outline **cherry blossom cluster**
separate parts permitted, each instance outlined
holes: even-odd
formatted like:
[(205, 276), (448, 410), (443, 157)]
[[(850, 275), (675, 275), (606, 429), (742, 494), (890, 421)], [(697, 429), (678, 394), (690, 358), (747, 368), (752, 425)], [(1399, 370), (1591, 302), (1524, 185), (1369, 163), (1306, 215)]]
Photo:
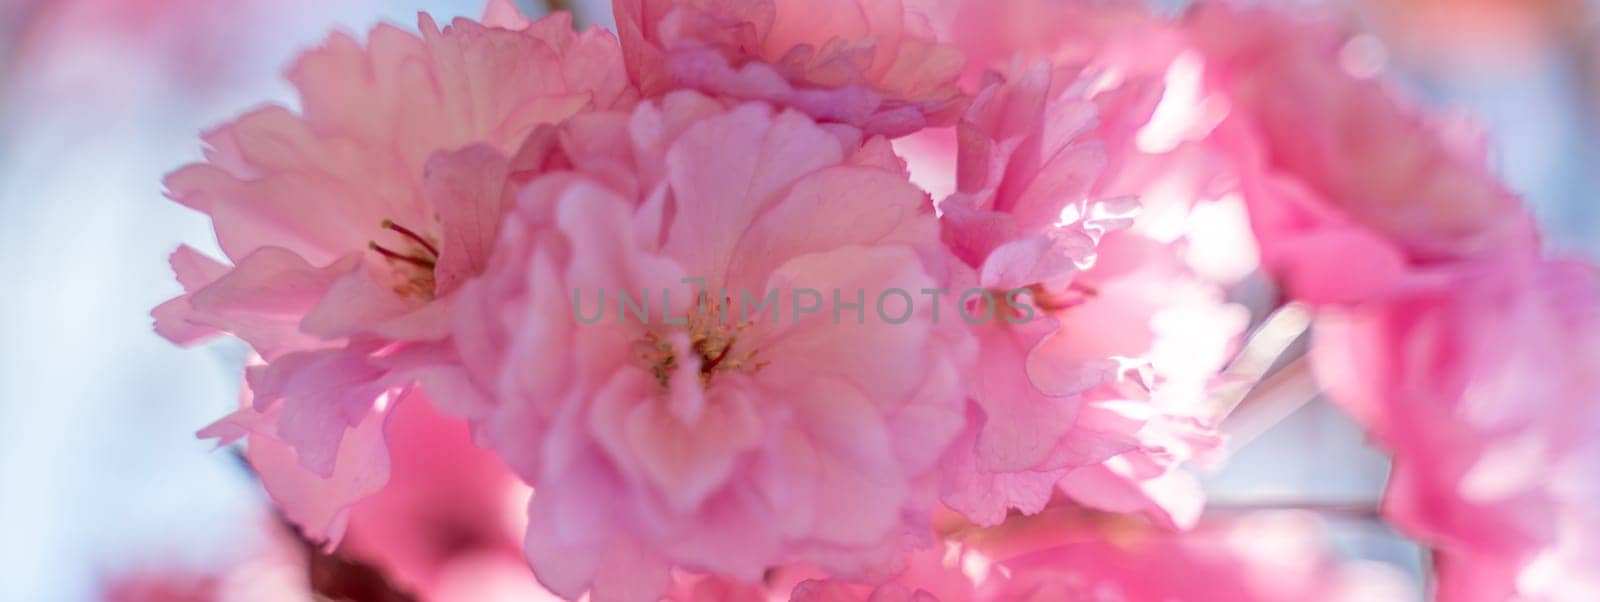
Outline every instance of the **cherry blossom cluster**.
[(1600, 283), (1591, 265), (1544, 256), (1532, 217), (1488, 168), (1484, 141), (1466, 124), (1422, 112), (1391, 91), (1360, 44), (1333, 23), (1211, 1), (1170, 16), (1117, 0), (614, 0), (616, 30), (576, 31), (566, 12), (531, 20), (494, 0), (482, 20), (375, 27), (362, 41), (336, 33), (290, 68), (300, 108), (262, 107), (205, 134), (206, 158), (167, 177), (169, 197), (211, 218), (224, 261), (184, 246), (170, 260), (185, 293), (154, 309), (157, 332), (181, 345), (230, 334), (252, 349), (238, 410), (200, 432), (224, 443), (239, 442), (278, 509), (308, 539), (379, 566), (397, 586), (424, 599), (488, 599), (475, 585), (513, 583), (536, 596), (598, 600), (1374, 600), (1414, 596), (1395, 576), (1333, 557), (1317, 524), (1300, 514), (1211, 515), (1194, 471), (1221, 461), (1233, 362), (1253, 317), (1233, 292), (1263, 277), (1314, 315), (1310, 360), (1321, 387), (1395, 458), (1382, 516), (1433, 550), (1434, 590), (1442, 600), (1591, 600), (1600, 595), (1600, 447)]

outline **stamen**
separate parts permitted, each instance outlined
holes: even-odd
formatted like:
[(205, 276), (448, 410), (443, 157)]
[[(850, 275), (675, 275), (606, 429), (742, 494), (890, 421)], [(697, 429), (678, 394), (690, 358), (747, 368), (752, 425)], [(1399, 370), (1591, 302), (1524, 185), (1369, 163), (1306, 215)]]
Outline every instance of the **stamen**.
[(375, 242), (369, 242), (369, 249), (378, 253), (388, 259), (412, 264), (427, 269), (431, 270), (436, 266), (435, 261), (401, 254), (388, 249), (379, 245)]
[[(741, 334), (754, 324), (748, 321), (729, 325), (728, 317), (732, 309), (731, 297), (714, 303), (703, 293), (697, 297), (697, 310), (686, 317), (685, 333), (689, 340), (689, 351), (700, 358), (699, 380), (703, 386), (708, 385), (716, 374), (737, 372), (754, 373), (769, 365), (769, 361), (756, 359), (758, 349), (736, 355), (734, 347), (738, 345)], [(663, 388), (669, 387), (671, 374), (679, 364), (673, 347), (654, 332), (646, 332), (641, 340), (635, 343), (635, 355), (645, 363)]]
[(719, 353), (715, 357), (710, 359), (702, 365), (701, 372), (708, 375), (715, 372), (717, 368), (730, 354), (734, 340), (730, 339), (726, 346), (722, 347)]
[(412, 230), (399, 225), (388, 219), (384, 219), (381, 224), (384, 229), (388, 229), (396, 232), (412, 240), (420, 245), (430, 253), (433, 258), (438, 258), (440, 254), (438, 250), (426, 239)]

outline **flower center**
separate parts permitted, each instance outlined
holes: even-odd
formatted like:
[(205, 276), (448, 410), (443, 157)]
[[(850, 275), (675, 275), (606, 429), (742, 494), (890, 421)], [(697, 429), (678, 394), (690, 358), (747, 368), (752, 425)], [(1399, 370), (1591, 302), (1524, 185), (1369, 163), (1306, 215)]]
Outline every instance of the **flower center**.
[[(700, 358), (699, 376), (702, 386), (708, 386), (713, 376), (719, 373), (736, 372), (755, 373), (767, 365), (768, 361), (755, 359), (759, 350), (753, 349), (740, 354), (734, 351), (740, 335), (754, 323), (749, 321), (729, 325), (728, 317), (731, 312), (731, 298), (709, 304), (706, 294), (701, 293), (695, 305), (696, 309), (686, 316), (683, 326), (689, 336), (689, 350)], [(635, 345), (637, 356), (644, 363), (664, 389), (669, 387), (671, 377), (679, 366), (677, 354), (671, 343), (654, 331), (649, 331)]]
[(380, 224), (383, 229), (396, 232), (408, 248), (403, 252), (385, 247), (374, 241), (369, 241), (369, 249), (381, 256), (394, 270), (396, 281), (393, 291), (404, 297), (432, 300), (435, 294), (435, 281), (434, 272), (439, 256), (438, 248), (427, 238), (410, 229), (386, 219)]
[(1089, 285), (1073, 281), (1066, 290), (1057, 292), (1048, 291), (1042, 285), (1036, 284), (1028, 287), (1036, 306), (1047, 312), (1057, 312), (1081, 305), (1097, 297), (1100, 293), (1097, 289)]

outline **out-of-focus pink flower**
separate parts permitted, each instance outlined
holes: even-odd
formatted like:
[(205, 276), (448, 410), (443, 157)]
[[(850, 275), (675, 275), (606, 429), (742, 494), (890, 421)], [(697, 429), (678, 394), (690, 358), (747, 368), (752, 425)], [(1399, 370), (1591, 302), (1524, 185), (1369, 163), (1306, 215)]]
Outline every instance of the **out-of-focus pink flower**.
[(1184, 25), (1205, 57), (1205, 78), (1228, 102), (1229, 112), (1218, 133), (1232, 145), (1265, 267), (1281, 279), (1291, 296), (1314, 303), (1364, 301), (1438, 281), (1439, 271), (1454, 262), (1535, 252), (1538, 242), (1531, 216), (1488, 168), (1482, 137), (1467, 124), (1429, 116), (1401, 103), (1384, 84), (1363, 71), (1361, 49), (1327, 22), (1300, 23), (1267, 10), (1242, 11), (1207, 5), (1191, 13)]
[(1315, 368), (1331, 396), (1366, 425), (1374, 438), (1394, 452), (1394, 467), (1385, 501), (1385, 517), (1436, 548), (1441, 600), (1587, 600), (1600, 593), (1592, 568), (1600, 561), (1600, 513), (1594, 509), (1595, 475), (1600, 473), (1600, 414), (1593, 402), (1600, 378), (1600, 278), (1591, 266), (1571, 262), (1530, 260), (1490, 263), (1460, 275), (1449, 286), (1420, 292), (1387, 303), (1323, 310), (1316, 324)]
[[(467, 423), (442, 415), (424, 398), (399, 403), (389, 417), (385, 432), (390, 449), (390, 475), (385, 488), (351, 506), (348, 532), (339, 552), (381, 569), (389, 581), (430, 601), (506, 599), (463, 596), (460, 572), (493, 576), (496, 589), (512, 589), (514, 577), (520, 576), (523, 589), (540, 590), (522, 559), (521, 538), (526, 522), (524, 508), (531, 493), (493, 452), (474, 445)], [(497, 569), (509, 565), (518, 571)]]
[(955, 84), (962, 62), (959, 51), (934, 42), (925, 17), (896, 0), (758, 0), (743, 2), (688, 0), (620, 0), (614, 3), (615, 14), (631, 77), (648, 97), (674, 89), (693, 88), (734, 98), (762, 100), (801, 110), (822, 121), (842, 122), (863, 128), (868, 134), (904, 135), (930, 125), (949, 125), (960, 115), (962, 98)]
[(1341, 563), (1330, 556), (1322, 526), (1314, 517), (1293, 513), (1260, 513), (1208, 523), (1189, 533), (1177, 534), (1156, 529), (1127, 518), (1061, 508), (991, 529), (967, 529), (950, 534), (944, 547), (916, 553), (907, 562), (909, 569), (893, 582), (873, 587), (819, 579), (803, 582), (793, 591), (796, 602), (1083, 600), (1382, 601), (1413, 599), (1415, 595), (1402, 575), (1373, 566)]
[[(112, 94), (136, 92), (154, 76), (166, 76), (168, 83), (181, 85), (186, 94), (204, 94), (226, 84), (233, 73), (237, 37), (253, 19), (243, 16), (269, 8), (268, 3), (245, 1), (225, 6), (201, 0), (13, 0), (0, 7), (0, 70), (8, 74), (7, 96), (18, 93), (23, 97), (42, 95), (34, 101), (45, 103), (59, 100), (56, 95), (89, 93)], [(270, 8), (285, 10), (302, 10), (301, 0), (287, 0)], [(103, 70), (119, 67), (128, 73), (109, 74)]]
[(497, 553), (487, 554), (463, 554), (458, 556), (439, 573), (434, 583), (420, 599), (432, 602), (559, 602), (564, 600), (540, 586), (521, 556), (513, 558)]
[(1400, 101), (1372, 76), (1371, 50), (1322, 22), (1304, 23), (1270, 12), (1206, 6), (1190, 14), (1184, 25), (1205, 60), (1205, 77), (1211, 92), (1227, 98), (1228, 112), (1217, 133), (1233, 151), (1265, 266), (1282, 280), (1291, 296), (1321, 306), (1316, 325), (1314, 365), (1330, 397), (1360, 421), (1395, 457), (1384, 508), (1387, 519), (1436, 548), (1439, 597), (1449, 600), (1583, 600), (1595, 597), (1594, 566), (1595, 513), (1590, 502), (1597, 462), (1592, 442), (1600, 423), (1592, 406), (1600, 305), (1592, 267), (1540, 258), (1539, 241), (1530, 215), (1486, 166), (1484, 142), (1472, 129), (1422, 113)]
[[(817, 565), (844, 576), (886, 575), (907, 532), (926, 529), (924, 497), (912, 494), (962, 425), (960, 371), (967, 346), (961, 322), (920, 297), (908, 305), (889, 295), (887, 315), (909, 318), (892, 324), (873, 305), (885, 290), (918, 291), (946, 286), (935, 218), (928, 197), (909, 183), (885, 141), (842, 126), (820, 126), (802, 113), (752, 102), (728, 108), (695, 92), (678, 92), (637, 108), (619, 145), (637, 148), (634, 171), (662, 168), (660, 183), (620, 195), (617, 183), (578, 171), (538, 178), (524, 190), (484, 278), (469, 285), (457, 309), (462, 355), (496, 399), (481, 419), (489, 439), (537, 491), (529, 508), (528, 555), (541, 581), (555, 593), (576, 597), (588, 589), (597, 600), (658, 598), (667, 588), (672, 567), (755, 583), (769, 567), (787, 563)], [(574, 165), (606, 164), (577, 155)]]
[(211, 566), (192, 566), (155, 554), (144, 555), (105, 577), (101, 582), (97, 599), (106, 602), (266, 602), (284, 600), (308, 599), (312, 594), (309, 587), (306, 549), (279, 523), (262, 517), (258, 530), (244, 530), (253, 537), (241, 538), (240, 556)]
[(174, 575), (139, 575), (122, 578), (107, 585), (102, 597), (103, 602), (215, 602), (217, 598), (215, 590), (217, 586), (214, 576), (197, 578)]
[(524, 508), (530, 492), (493, 452), (475, 446), (466, 422), (443, 415), (415, 389), (404, 397), (386, 398), (343, 441), (333, 477), (324, 478), (301, 466), (294, 449), (271, 436), (273, 414), (240, 412), (235, 419), (212, 426), (208, 432), (225, 438), (244, 437), (247, 445), (246, 457), (285, 518), (314, 538), (324, 533), (342, 534), (336, 557), (321, 556), (334, 567), (329, 587), (381, 588), (440, 602), (554, 598), (538, 584), (522, 559), (521, 539), (526, 523)]
[(582, 111), (630, 105), (635, 95), (627, 83), (616, 41), (604, 32), (575, 33), (566, 14), (556, 14), (512, 31), (460, 20), (441, 30), (425, 14), (419, 18), (420, 37), (386, 25), (372, 30), (366, 49), (342, 34), (303, 56), (289, 74), (303, 96), (301, 114), (279, 107), (262, 108), (208, 134), (207, 161), (178, 170), (166, 179), (171, 197), (211, 217), (230, 267), (183, 247), (171, 260), (187, 293), (155, 309), (156, 330), (184, 345), (227, 332), (247, 341), (264, 362), (248, 371), (250, 405), (201, 434), (232, 439), (247, 433), (283, 442), (306, 475), (289, 479), (305, 489), (271, 491), (312, 538), (338, 540), (348, 504), (382, 486), (388, 469), (381, 427), (388, 404), (453, 359), (446, 346), (454, 291), (483, 268), (515, 185), (540, 170), (550, 139), (538, 128)]

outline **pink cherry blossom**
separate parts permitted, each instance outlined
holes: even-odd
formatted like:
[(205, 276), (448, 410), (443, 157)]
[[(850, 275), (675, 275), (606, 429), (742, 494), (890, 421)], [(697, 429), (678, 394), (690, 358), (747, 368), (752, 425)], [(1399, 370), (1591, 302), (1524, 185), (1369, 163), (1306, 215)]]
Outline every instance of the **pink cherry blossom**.
[(1366, 425), (1374, 438), (1394, 452), (1394, 467), (1384, 506), (1387, 519), (1436, 548), (1440, 597), (1449, 600), (1578, 600), (1592, 598), (1600, 589), (1591, 571), (1600, 554), (1593, 542), (1600, 531), (1600, 514), (1593, 509), (1594, 477), (1600, 466), (1594, 442), (1600, 431), (1600, 416), (1592, 402), (1600, 377), (1592, 368), (1600, 357), (1600, 280), (1593, 267), (1576, 262), (1524, 260), (1507, 263), (1493, 262), (1460, 274), (1450, 286), (1415, 293), (1386, 303), (1325, 310), (1317, 320), (1316, 368), (1331, 396)]
[(289, 76), (301, 93), (302, 112), (267, 106), (207, 134), (207, 160), (175, 171), (166, 181), (170, 197), (211, 217), (229, 266), (182, 247), (171, 261), (187, 293), (154, 309), (157, 332), (184, 345), (224, 333), (244, 339), (263, 362), (248, 372), (250, 404), (202, 434), (277, 440), (291, 449), (261, 453), (304, 467), (309, 474), (281, 481), (303, 489), (270, 491), (311, 537), (338, 541), (349, 504), (381, 487), (388, 471), (381, 427), (386, 406), (453, 359), (442, 343), (449, 335), (451, 298), (462, 283), (483, 269), (515, 185), (539, 170), (550, 141), (546, 125), (583, 111), (631, 105), (633, 98), (614, 37), (598, 30), (577, 34), (564, 13), (510, 31), (459, 19), (441, 31), (426, 14), (419, 18), (420, 37), (387, 25), (373, 29), (365, 48), (347, 36), (336, 34), (297, 61)]
[(984, 69), (1005, 70), (1014, 58), (1023, 61), (1048, 61), (1064, 74), (1077, 73), (1076, 78), (1057, 75), (1058, 85), (1070, 81), (1095, 108), (1100, 123), (1093, 135), (1104, 148), (1105, 164), (1090, 196), (1103, 199), (1136, 198), (1141, 208), (1129, 231), (1166, 245), (1203, 279), (1223, 285), (1236, 283), (1256, 267), (1256, 249), (1245, 228), (1233, 165), (1235, 148), (1214, 136), (1214, 128), (1227, 113), (1227, 102), (1205, 79), (1207, 64), (1179, 20), (1160, 16), (1136, 0), (1088, 1), (1020, 0), (998, 3), (963, 0), (925, 0), (940, 7), (942, 35), (969, 56), (966, 80), (976, 81)]
[(801, 110), (822, 121), (836, 121), (861, 127), (870, 134), (903, 135), (930, 125), (949, 125), (961, 112), (961, 97), (954, 83), (963, 62), (957, 50), (934, 42), (925, 16), (896, 0), (757, 0), (746, 2), (709, 2), (701, 0), (619, 0), (613, 4), (630, 75), (647, 97), (674, 89), (691, 88), (736, 98), (762, 100)]
[(1586, 499), (1593, 494), (1595, 413), (1588, 403), (1597, 386), (1591, 369), (1599, 339), (1593, 267), (1540, 257), (1538, 239), (1527, 211), (1486, 166), (1484, 141), (1474, 129), (1411, 108), (1366, 71), (1345, 35), (1323, 23), (1303, 23), (1266, 11), (1236, 11), (1210, 6), (1191, 15), (1185, 26), (1205, 56), (1208, 84), (1230, 104), (1218, 135), (1233, 148), (1265, 267), (1281, 278), (1292, 296), (1319, 305), (1313, 363), (1328, 394), (1394, 454), (1394, 468), (1384, 502), (1385, 518), (1434, 547), (1441, 600), (1590, 599), (1598, 590), (1590, 573), (1597, 553), (1588, 543), (1598, 523)]
[[(537, 179), (522, 192), (485, 277), (463, 291), (458, 344), (494, 400), (480, 419), (489, 440), (537, 491), (529, 508), (528, 556), (542, 583), (560, 595), (576, 597), (588, 589), (596, 600), (655, 599), (667, 589), (672, 567), (755, 583), (767, 568), (786, 563), (812, 564), (849, 577), (887, 574), (907, 533), (927, 529), (919, 485), (962, 424), (959, 372), (966, 335), (950, 314), (934, 320), (932, 303), (913, 304), (905, 323), (888, 323), (870, 306), (885, 288), (915, 291), (945, 286), (933, 206), (886, 154), (888, 145), (847, 128), (820, 126), (803, 114), (754, 102), (725, 108), (696, 93), (681, 92), (639, 107), (630, 119), (636, 166), (664, 166), (663, 178), (629, 198), (611, 182), (576, 171)], [(867, 305), (835, 323), (828, 311), (799, 315), (795, 289), (862, 291)], [(647, 301), (641, 314), (626, 314), (618, 290)], [(589, 324), (601, 290), (612, 299)], [(774, 291), (771, 309), (751, 308)], [(683, 279), (704, 278), (703, 292)]]
[(1329, 554), (1324, 527), (1313, 517), (1292, 513), (1257, 513), (1210, 522), (1190, 532), (1177, 535), (1126, 518), (1062, 508), (988, 529), (962, 529), (948, 535), (946, 546), (916, 553), (907, 562), (909, 569), (893, 582), (875, 586), (818, 579), (802, 582), (792, 593), (796, 602), (1082, 600), (1392, 601), (1416, 598), (1401, 574), (1375, 566), (1340, 562)]
[[(448, 296), (464, 277), (480, 269), (509, 191), (503, 189), (511, 159), (540, 124), (555, 122), (581, 110), (626, 104), (629, 98), (616, 50), (605, 33), (574, 34), (565, 14), (548, 17), (522, 31), (492, 29), (461, 19), (441, 32), (425, 14), (421, 19), (422, 38), (385, 25), (373, 30), (367, 51), (342, 34), (300, 59), (290, 74), (303, 96), (303, 116), (279, 107), (263, 108), (207, 135), (208, 161), (180, 169), (166, 180), (172, 198), (212, 216), (223, 251), (238, 265), (220, 280), (237, 287), (279, 278), (293, 282), (266, 286), (284, 298), (272, 307), (233, 307), (215, 293), (186, 295), (185, 310), (157, 327), (199, 327), (231, 331), (241, 328), (230, 314), (243, 313), (292, 333), (326, 339), (369, 333), (399, 340), (424, 340), (442, 337), (443, 312), (430, 302)], [(281, 350), (267, 336), (262, 355), (271, 361)], [(468, 58), (484, 63), (466, 71), (459, 64)], [(198, 281), (191, 288), (229, 288)]]
[[(1172, 77), (1181, 67), (1176, 57), (1172, 66), (1095, 94), (1095, 101), (1105, 119), (1099, 131), (1112, 159), (1093, 194), (1138, 197), (1142, 210), (1128, 229), (1107, 234), (1100, 242), (1094, 265), (1077, 276), (1076, 285), (1086, 293), (1082, 303), (1059, 315), (1063, 335), (1038, 353), (1055, 361), (1117, 361), (1115, 376), (1084, 395), (1086, 400), (1117, 419), (1104, 424), (1120, 425), (1139, 445), (1099, 464), (1074, 471), (1061, 480), (1059, 490), (1078, 503), (1110, 511), (1142, 513), (1158, 524), (1186, 529), (1198, 519), (1205, 498), (1196, 479), (1183, 468), (1192, 461), (1208, 463), (1222, 442), (1214, 429), (1222, 417), (1213, 401), (1221, 371), (1235, 353), (1250, 318), (1245, 308), (1227, 301), (1226, 288), (1252, 271), (1255, 253), (1240, 203), (1226, 192), (1223, 156), (1201, 123), (1187, 123), (1185, 136), (1159, 145), (1149, 143), (1152, 132), (1168, 127), (1172, 107), (1195, 102), (1181, 77)], [(1122, 63), (1130, 77), (1145, 67)], [(1098, 57), (1110, 69), (1114, 55)]]
[[(1138, 196), (1145, 211), (1141, 229), (1169, 241), (1198, 201), (1237, 197), (1247, 203), (1265, 267), (1281, 278), (1294, 296), (1307, 301), (1348, 300), (1402, 286), (1442, 262), (1530, 246), (1537, 241), (1528, 214), (1486, 167), (1484, 142), (1466, 123), (1422, 114), (1357, 66), (1346, 36), (1328, 22), (1299, 20), (1272, 10), (1231, 8), (1225, 3), (1202, 3), (1178, 18), (1162, 18), (1133, 2), (1050, 2), (1027, 0), (999, 4), (953, 0), (926, 0), (941, 7), (941, 33), (970, 57), (967, 80), (1018, 55), (1026, 60), (1051, 59), (1062, 65), (1084, 65), (1097, 80), (1089, 86), (1102, 114), (1110, 161), (1100, 194)], [(1222, 270), (1235, 275), (1253, 264), (1253, 250), (1228, 250), (1240, 267)], [(1064, 31), (1043, 24), (1064, 23)]]
[[(1105, 376), (1077, 395), (1078, 415), (1059, 441), (1064, 448), (1094, 451), (1077, 463), (1020, 471), (996, 471), (977, 481), (966, 466), (955, 471), (968, 488), (963, 497), (947, 495), (944, 501), (982, 524), (1002, 518), (1006, 505), (994, 505), (1010, 497), (1009, 507), (1035, 513), (1058, 492), (1078, 503), (1110, 511), (1143, 513), (1158, 524), (1182, 528), (1194, 525), (1205, 499), (1195, 478), (1180, 468), (1187, 461), (1206, 458), (1221, 442), (1213, 430), (1218, 416), (1210, 401), (1216, 374), (1231, 357), (1248, 318), (1243, 309), (1224, 302), (1220, 289), (1189, 271), (1172, 246), (1153, 241), (1133, 230), (1107, 234), (1097, 248), (1095, 264), (1073, 280), (1084, 294), (1074, 306), (1054, 314), (1060, 333), (1033, 348), (1029, 359), (1053, 366), (1109, 364)], [(987, 519), (972, 513), (987, 506)]]
[[(331, 444), (316, 445), (313, 452), (327, 456), (314, 458), (317, 465), (328, 464), (327, 472), (308, 467), (298, 450), (285, 441), (284, 431), (311, 430), (295, 423), (288, 404), (278, 403), (259, 410), (254, 403), (253, 387), (247, 384), (242, 390), (239, 410), (198, 432), (202, 438), (217, 438), (221, 446), (245, 440), (248, 459), (271, 498), (281, 508), (286, 518), (300, 527), (307, 539), (327, 541), (330, 547), (337, 544), (348, 522), (350, 505), (382, 488), (389, 476), (389, 454), (384, 439), (384, 421), (388, 409), (400, 394), (398, 390), (370, 384), (364, 387), (352, 387), (351, 394), (340, 396), (307, 395), (300, 398), (313, 402), (344, 402), (354, 398), (357, 403), (345, 403), (334, 411), (346, 412), (363, 403), (357, 415), (337, 418), (355, 420), (352, 428), (335, 422)], [(329, 354), (334, 361), (301, 382), (320, 386), (331, 380), (325, 374), (343, 369), (336, 361), (355, 356), (334, 351)], [(367, 400), (365, 395), (376, 395), (375, 400)], [(299, 384), (296, 391), (312, 385)]]
[(1409, 105), (1381, 83), (1335, 27), (1211, 2), (1169, 19), (1132, 0), (616, 0), (618, 34), (574, 31), (565, 13), (530, 22), (506, 0), (491, 0), (481, 23), (374, 28), (365, 43), (336, 34), (290, 69), (302, 108), (263, 107), (205, 135), (207, 157), (168, 176), (170, 197), (211, 217), (225, 262), (183, 246), (170, 259), (184, 293), (153, 310), (157, 333), (183, 345), (231, 334), (252, 348), (238, 410), (200, 434), (240, 442), (274, 503), (311, 540), (378, 567), (425, 599), (761, 600), (1040, 600), (1073, 599), (1382, 600), (1406, 597), (1389, 575), (1333, 561), (1314, 522), (1297, 513), (1217, 518), (1190, 469), (1220, 455), (1218, 385), (1250, 319), (1228, 287), (1267, 274), (1317, 312), (1313, 364), (1328, 394), (1395, 456), (1383, 516), (1433, 549), (1439, 596), (1447, 600), (1586, 600), (1598, 597), (1600, 416), (1589, 399), (1600, 387), (1600, 274), (1584, 263), (1542, 258), (1531, 216), (1487, 167), (1481, 135)]
[(1452, 262), (1532, 251), (1538, 244), (1531, 217), (1488, 167), (1483, 138), (1465, 122), (1424, 114), (1399, 100), (1387, 86), (1350, 64), (1349, 38), (1325, 22), (1299, 23), (1268, 10), (1238, 11), (1210, 5), (1191, 14), (1184, 26), (1206, 58), (1206, 77), (1227, 100), (1229, 109), (1220, 133), (1233, 148), (1265, 264), (1295, 297), (1314, 303), (1362, 301), (1427, 283)]
[[(984, 86), (958, 131), (957, 193), (943, 204), (946, 238), (956, 256), (990, 276), (1029, 277), (1006, 286), (1041, 284), (1059, 303), (1043, 311), (1050, 319), (1027, 328), (989, 329), (984, 333), (975, 401), (982, 411), (970, 421), (983, 427), (958, 444), (948, 463), (943, 501), (981, 524), (997, 524), (1010, 509), (1036, 513), (1060, 493), (1080, 503), (1122, 512), (1144, 512), (1160, 524), (1184, 528), (1197, 520), (1203, 497), (1195, 480), (1178, 466), (1217, 446), (1214, 409), (1209, 402), (1212, 379), (1231, 355), (1247, 319), (1242, 309), (1223, 303), (1222, 285), (1190, 263), (1204, 243), (1201, 204), (1210, 205), (1217, 164), (1211, 148), (1185, 139), (1168, 148), (1148, 149), (1138, 140), (1154, 121), (1158, 103), (1194, 102), (1163, 79), (1178, 51), (1176, 28), (1128, 4), (1094, 10), (1069, 2), (1038, 8), (1046, 15), (1074, 6), (1068, 28), (1089, 36), (992, 36), (995, 30), (1022, 26), (1006, 8), (955, 2), (945, 9), (965, 16), (951, 21), (947, 34), (973, 57), (1018, 56), (1065, 60), (1053, 68), (1046, 63), (1014, 74), (1012, 81)], [(937, 141), (913, 140), (918, 150), (938, 152)], [(1051, 248), (1028, 238), (1076, 242)], [(1128, 48), (1134, 39), (1152, 42), (1138, 53)], [(1132, 198), (1147, 206), (1131, 218)], [(959, 455), (964, 446), (975, 446), (976, 457)], [(1011, 249), (1037, 248), (1031, 257)], [(1135, 32), (1162, 32), (1163, 36), (1134, 36)]]
[[(495, 572), (491, 568), (508, 564), (519, 569), (523, 589), (539, 589), (521, 559), (521, 537), (526, 521), (523, 509), (531, 493), (491, 451), (474, 446), (467, 423), (440, 414), (425, 398), (398, 403), (388, 417), (385, 432), (389, 447), (390, 476), (384, 488), (350, 507), (348, 531), (340, 552), (382, 570), (389, 582), (430, 600), (467, 599), (445, 592), (456, 590), (457, 572)], [(496, 577), (502, 588), (511, 588), (510, 575)]]
[[(1094, 106), (1063, 91), (1065, 85), (1054, 85), (1047, 65), (1041, 64), (1015, 75), (1013, 82), (994, 81), (979, 94), (958, 130), (957, 193), (941, 202), (943, 239), (950, 253), (960, 262), (962, 277), (974, 286), (1021, 303), (1016, 319), (986, 321), (972, 326), (981, 352), (970, 395), (974, 405), (969, 431), (947, 457), (943, 501), (984, 524), (997, 524), (1012, 506), (1029, 513), (1041, 510), (1055, 481), (1072, 468), (1097, 463), (1132, 446), (1131, 441), (1078, 430), (1083, 391), (1101, 382), (1110, 370), (1107, 358), (1059, 362), (1036, 353), (1060, 334), (1056, 314), (1076, 303), (1072, 278), (1093, 261), (1096, 243), (1105, 230), (1125, 226), (1126, 216), (1086, 197), (1104, 163), (1103, 147), (1082, 137), (1094, 124)], [(1062, 224), (1065, 211), (1083, 218)]]

